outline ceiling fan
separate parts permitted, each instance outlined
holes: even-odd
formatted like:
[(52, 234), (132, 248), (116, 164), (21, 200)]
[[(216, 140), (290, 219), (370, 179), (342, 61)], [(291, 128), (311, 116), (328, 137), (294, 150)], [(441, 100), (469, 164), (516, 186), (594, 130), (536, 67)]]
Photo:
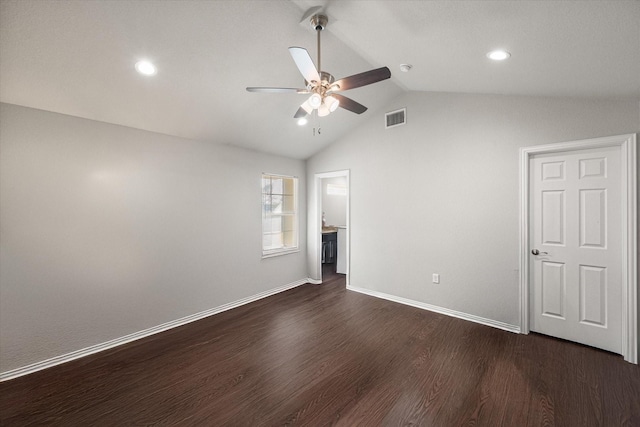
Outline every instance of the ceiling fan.
[(287, 93), (310, 94), (309, 98), (302, 104), (295, 114), (293, 118), (302, 118), (316, 110), (319, 117), (326, 116), (340, 107), (360, 115), (367, 110), (365, 106), (349, 98), (337, 93), (375, 83), (390, 78), (391, 74), (388, 67), (384, 67), (357, 74), (337, 80), (330, 74), (321, 70), (321, 32), (326, 26), (328, 22), (328, 16), (321, 14), (315, 14), (310, 19), (311, 26), (317, 33), (317, 46), (318, 56), (316, 68), (310, 55), (306, 49), (299, 47), (290, 47), (289, 51), (294, 61), (305, 80), (305, 88), (251, 87), (245, 89), (250, 92), (275, 93)]

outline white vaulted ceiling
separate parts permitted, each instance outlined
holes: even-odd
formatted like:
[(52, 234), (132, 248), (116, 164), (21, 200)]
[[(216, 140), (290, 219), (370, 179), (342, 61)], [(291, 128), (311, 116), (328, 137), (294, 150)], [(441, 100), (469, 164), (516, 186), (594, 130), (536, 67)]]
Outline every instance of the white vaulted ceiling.
[[(640, 1), (309, 1), (305, 0), (229, 1), (79, 1), (1, 0), (0, 13), (0, 101), (177, 136), (243, 147), (298, 158), (306, 158), (371, 118), (384, 112), (391, 100), (406, 91), (471, 92), (521, 95), (640, 99)], [(322, 39), (322, 68), (338, 78), (384, 66), (391, 68), (392, 79), (344, 93), (370, 109), (360, 116), (341, 109), (302, 128), (291, 118), (305, 97), (294, 94), (258, 94), (245, 92), (245, 86), (302, 87), (302, 79), (286, 48), (290, 46), (303, 46), (316, 58), (316, 37), (309, 25), (298, 23), (308, 7), (322, 5), (331, 19)], [(134, 71), (135, 62), (146, 57), (158, 66), (157, 76), (143, 77)], [(484, 55), (495, 47), (509, 50), (513, 57), (502, 63), (491, 62)], [(400, 73), (399, 63), (410, 63), (415, 67), (408, 73)], [(313, 125), (322, 127), (322, 134), (313, 136)]]

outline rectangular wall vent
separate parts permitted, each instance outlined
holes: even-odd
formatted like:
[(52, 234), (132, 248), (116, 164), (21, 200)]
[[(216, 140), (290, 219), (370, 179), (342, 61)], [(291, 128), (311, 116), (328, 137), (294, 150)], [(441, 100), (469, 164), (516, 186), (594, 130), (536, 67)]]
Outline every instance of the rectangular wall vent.
[(403, 109), (396, 110), (385, 114), (385, 128), (389, 128), (398, 126), (406, 124), (406, 108), (401, 108)]

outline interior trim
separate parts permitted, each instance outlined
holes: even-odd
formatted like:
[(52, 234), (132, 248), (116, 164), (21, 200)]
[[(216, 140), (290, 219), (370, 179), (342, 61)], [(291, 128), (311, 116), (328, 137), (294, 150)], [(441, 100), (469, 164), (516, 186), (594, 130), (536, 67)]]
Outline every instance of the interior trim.
[(299, 286), (311, 282), (311, 280), (306, 278), (285, 285), (210, 309), (184, 317), (124, 336), (65, 354), (0, 373), (0, 382), (6, 381), (52, 367), (93, 354), (125, 344), (137, 340), (174, 328), (256, 301), (267, 297)]
[(499, 329), (514, 333), (520, 333), (520, 328), (519, 326), (506, 323), (495, 320), (482, 317), (437, 306), (430, 304), (417, 301), (380, 292), (353, 286), (347, 286), (348, 290), (357, 292), (371, 296), (414, 307), (434, 312), (445, 315)]
[(638, 215), (637, 186), (638, 178), (637, 171), (636, 134), (621, 135), (520, 148), (520, 296), (521, 330), (524, 335), (530, 332), (529, 313), (529, 190), (529, 160), (534, 154), (563, 152), (604, 147), (620, 147), (623, 190), (621, 194), (622, 212), (622, 292), (625, 303), (622, 308), (622, 354), (625, 361), (638, 364), (638, 264), (638, 232), (637, 227)]

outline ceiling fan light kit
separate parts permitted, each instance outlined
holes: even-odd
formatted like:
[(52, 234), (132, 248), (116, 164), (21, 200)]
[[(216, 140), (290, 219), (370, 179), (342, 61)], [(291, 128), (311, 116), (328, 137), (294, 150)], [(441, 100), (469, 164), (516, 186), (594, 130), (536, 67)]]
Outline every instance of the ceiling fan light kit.
[(334, 97), (330, 95), (328, 95), (327, 97), (326, 95), (324, 102), (328, 107), (330, 112), (333, 112), (338, 108), (339, 104), (339, 100)]
[(328, 17), (323, 14), (314, 14), (310, 19), (311, 27), (317, 32), (317, 49), (318, 53), (317, 68), (306, 49), (299, 47), (290, 47), (289, 51), (295, 63), (305, 80), (305, 88), (246, 87), (248, 92), (275, 93), (286, 93), (311, 94), (307, 100), (301, 104), (293, 118), (300, 119), (310, 114), (315, 110), (319, 117), (327, 116), (339, 107), (358, 114), (364, 113), (368, 108), (353, 100), (337, 93), (375, 83), (390, 78), (391, 74), (388, 67), (383, 67), (336, 80), (331, 74), (321, 70), (321, 31), (325, 29), (328, 23)]
[(321, 95), (317, 93), (313, 93), (308, 100), (308, 102), (309, 106), (313, 109), (318, 109), (321, 105), (323, 101)]

